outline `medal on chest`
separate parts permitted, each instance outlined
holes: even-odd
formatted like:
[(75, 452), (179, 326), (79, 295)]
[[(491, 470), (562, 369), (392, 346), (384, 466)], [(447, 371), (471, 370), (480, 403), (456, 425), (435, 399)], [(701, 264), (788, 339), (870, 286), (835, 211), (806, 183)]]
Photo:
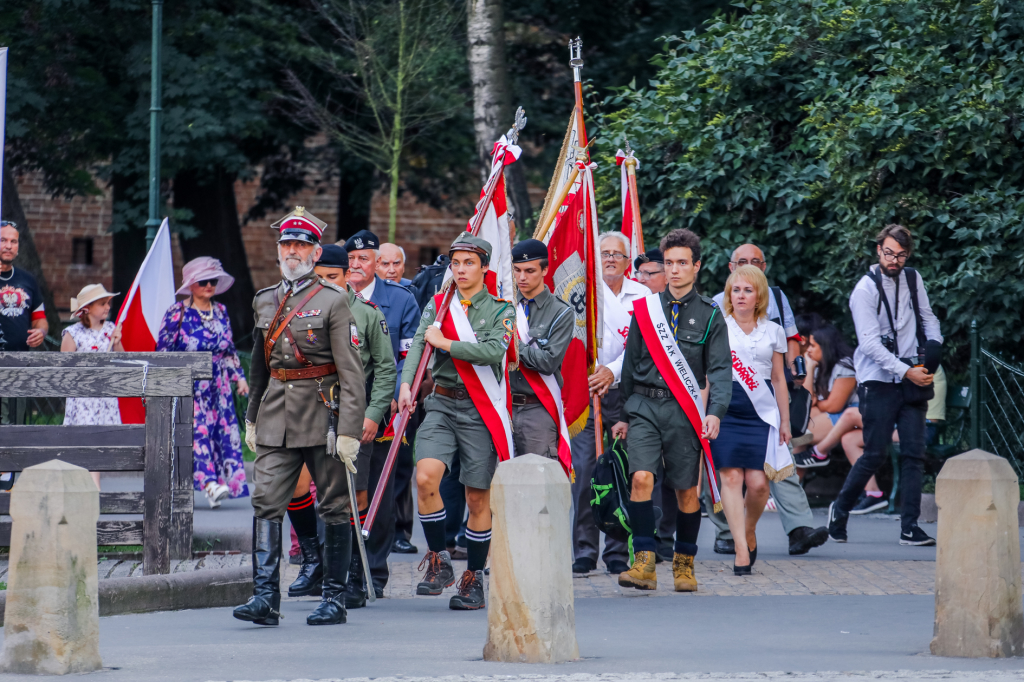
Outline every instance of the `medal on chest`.
[(316, 344), (317, 340), (317, 337), (313, 329), (307, 329), (306, 339), (308, 343), (312, 344)]

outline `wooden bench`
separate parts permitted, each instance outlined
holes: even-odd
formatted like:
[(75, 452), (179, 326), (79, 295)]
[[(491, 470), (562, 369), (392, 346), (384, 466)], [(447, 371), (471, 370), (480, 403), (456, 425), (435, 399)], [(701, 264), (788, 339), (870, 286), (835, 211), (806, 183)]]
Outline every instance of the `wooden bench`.
[[(142, 514), (143, 520), (101, 521), (96, 525), (99, 545), (143, 545), (144, 574), (168, 574), (171, 560), (192, 558), (193, 476), (193, 381), (213, 378), (211, 353), (112, 353), (0, 352), (0, 395), (15, 398), (42, 397), (145, 397), (146, 425), (86, 426), (0, 426), (0, 471), (18, 471), (54, 458), (99, 472), (143, 472), (144, 492), (100, 493), (100, 514)], [(0, 523), (0, 546), (10, 545), (11, 522)], [(0, 515), (9, 513), (10, 496), (0, 494)]]

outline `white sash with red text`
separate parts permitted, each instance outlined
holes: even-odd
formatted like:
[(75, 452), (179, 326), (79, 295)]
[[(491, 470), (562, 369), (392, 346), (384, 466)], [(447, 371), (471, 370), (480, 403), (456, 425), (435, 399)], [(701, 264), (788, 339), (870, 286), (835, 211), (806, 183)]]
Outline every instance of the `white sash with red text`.
[(776, 482), (784, 480), (794, 473), (794, 462), (788, 447), (780, 442), (779, 429), (781, 416), (776, 398), (767, 384), (771, 377), (763, 377), (754, 367), (753, 360), (746, 351), (744, 340), (745, 334), (732, 316), (727, 316), (726, 320), (728, 327), (732, 352), (732, 378), (742, 386), (760, 418), (769, 426), (769, 430), (764, 469), (768, 478)]
[[(514, 448), (509, 407), (509, 393), (505, 357), (502, 361), (503, 380), (499, 382), (490, 366), (478, 366), (452, 357), (452, 359), (474, 405), (480, 414), (491, 435), (500, 461), (505, 461), (514, 456)], [(439, 327), (446, 338), (471, 343), (478, 343), (477, 339), (464, 309), (456, 298), (452, 303), (442, 323), (438, 324), (436, 319), (434, 325)], [(435, 306), (440, 307), (442, 294), (435, 296)]]
[[(520, 362), (519, 369), (546, 410), (558, 427), (559, 438), (557, 452), (559, 461), (570, 480), (574, 479), (573, 472), (569, 430), (564, 415), (561, 396), (561, 390), (555, 377), (551, 375), (545, 375), (526, 367)], [(529, 324), (521, 302), (517, 307), (517, 331), (522, 345), (530, 344)]]
[(659, 371), (697, 434), (702, 446), (708, 479), (715, 511), (721, 510), (721, 499), (717, 484), (717, 478), (708, 440), (702, 437), (705, 412), (698, 382), (677, 344), (664, 312), (659, 293), (633, 301), (633, 313), (646, 345)]

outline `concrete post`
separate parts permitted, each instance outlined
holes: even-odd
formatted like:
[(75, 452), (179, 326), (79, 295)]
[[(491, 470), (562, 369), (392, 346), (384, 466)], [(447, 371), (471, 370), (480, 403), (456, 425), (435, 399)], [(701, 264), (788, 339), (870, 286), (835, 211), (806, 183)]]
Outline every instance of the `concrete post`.
[(13, 518), (6, 608), (4, 616), (4, 645), (0, 660), (0, 672), (28, 674), (65, 674), (100, 670), (96, 525), (99, 513), (99, 493), (87, 469), (53, 460), (24, 470), (11, 494), (10, 514)]
[(1010, 657), (1024, 654), (1024, 616), (1017, 511), (1020, 498), (1018, 480), (1010, 464), (1004, 458), (976, 449), (946, 461), (937, 479), (936, 492), (938, 515), (934, 637), (931, 643), (931, 653), (941, 656), (974, 657)]
[(493, 517), (488, 604), (488, 638), (483, 654), (485, 661), (553, 663), (575, 660), (579, 655), (575, 631), (570, 525), (571, 495), (569, 481), (558, 462), (535, 454), (527, 454), (499, 464), (492, 483), (490, 501)]

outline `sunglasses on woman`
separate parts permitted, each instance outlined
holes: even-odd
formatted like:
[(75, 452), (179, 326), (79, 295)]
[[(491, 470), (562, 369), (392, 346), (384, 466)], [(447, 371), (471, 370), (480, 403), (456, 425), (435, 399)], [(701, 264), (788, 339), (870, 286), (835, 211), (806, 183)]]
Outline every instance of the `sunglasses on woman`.
[(217, 279), (209, 279), (205, 280), (197, 281), (197, 285), (201, 287), (205, 287), (216, 286), (218, 281)]

